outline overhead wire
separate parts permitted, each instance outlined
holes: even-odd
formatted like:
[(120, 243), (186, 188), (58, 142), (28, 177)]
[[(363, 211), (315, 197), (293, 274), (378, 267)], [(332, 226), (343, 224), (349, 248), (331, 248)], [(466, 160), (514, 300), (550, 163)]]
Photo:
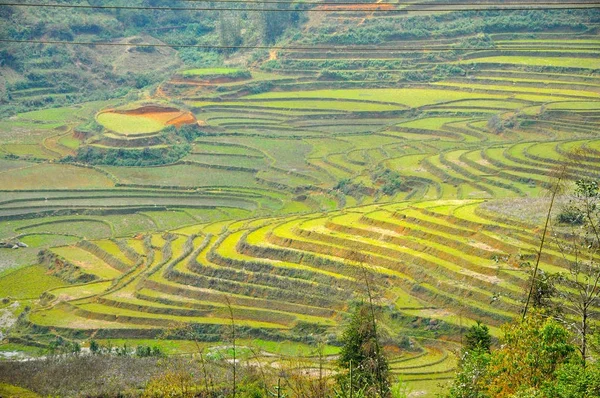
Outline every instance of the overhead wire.
[(170, 0), (175, 1), (197, 3), (238, 3), (261, 4), (265, 3), (276, 4), (300, 4), (323, 5), (382, 5), (409, 6), (427, 6), (427, 7), (444, 5), (445, 6), (481, 6), (486, 5), (491, 6), (514, 5), (520, 5), (524, 6), (531, 5), (581, 5), (598, 3), (596, 0), (584, 1), (504, 1), (500, 2), (496, 1), (478, 2), (427, 2), (401, 3), (379, 2), (377, 3), (365, 1), (358, 1), (354, 2), (348, 1), (316, 1), (282, 0)]
[[(361, 3), (360, 7), (369, 5), (369, 8), (341, 8), (335, 3), (330, 3), (333, 8), (299, 8), (289, 9), (257, 7), (258, 8), (212, 7), (136, 6), (114, 5), (67, 4), (47, 3), (30, 3), (2, 2), (0, 6), (5, 6), (39, 8), (88, 9), (140, 10), (167, 11), (245, 11), (268, 12), (363, 12), (390, 13), (403, 13), (441, 11), (471, 11), (475, 12), (490, 11), (519, 11), (542, 10), (583, 9), (595, 9), (600, 8), (600, 3), (579, 2), (563, 3), (526, 3), (529, 5), (518, 5), (512, 2), (508, 7), (501, 3), (490, 6), (485, 4), (474, 8), (475, 4), (469, 4), (469, 8), (456, 8), (452, 5), (448, 8), (443, 8), (447, 4), (422, 4), (423, 9), (390, 8), (385, 7), (394, 3)], [(217, 0), (212, 3), (235, 3), (230, 0)], [(302, 6), (302, 2), (295, 3), (289, 2), (281, 3)], [(248, 4), (259, 4), (258, 1)], [(311, 5), (319, 5), (319, 3), (311, 3)], [(278, 2), (268, 3), (273, 4)]]
[(577, 47), (570, 46), (556, 47), (539, 47), (497, 48), (498, 47), (488, 48), (456, 47), (437, 47), (433, 46), (427, 47), (376, 47), (354, 46), (277, 46), (255, 45), (231, 45), (227, 46), (219, 45), (186, 44), (152, 43), (127, 43), (109, 42), (75, 41), (35, 40), (5, 39), (0, 39), (0, 43), (11, 43), (42, 44), (47, 45), (54, 44), (58, 45), (105, 46), (146, 47), (190, 48), (215, 49), (262, 49), (282, 51), (333, 51), (356, 52), (404, 52), (408, 53), (413, 52), (425, 52), (474, 51), (551, 51), (553, 50), (600, 51), (600, 45)]
[[(395, 52), (438, 52), (461, 51), (533, 51), (542, 50), (546, 51), (566, 49), (584, 51), (599, 50), (599, 47), (529, 47), (507, 48), (483, 48), (443, 46), (415, 47), (392, 47), (338, 46), (272, 46), (250, 45), (216, 45), (161, 43), (127, 43), (83, 41), (29, 40), (9, 39), (0, 39), (0, 42), (11, 43), (58, 45), (150, 47), (191, 48), (200, 48), (208, 50), (247, 49), (262, 49), (282, 51), (300, 51)], [(9, 3), (3, 2), (0, 6), (43, 7), (64, 8), (103, 9), (148, 10), (175, 10), (220, 11), (258, 11), (279, 12), (302, 11), (364, 11), (373, 12), (379, 9), (324, 10), (320, 9), (309, 9), (295, 10), (281, 9), (217, 8), (142, 6), (92, 5), (24, 3)], [(569, 5), (585, 6), (587, 8), (600, 8), (600, 3), (596, 2), (569, 1), (564, 2), (527, 2), (492, 3), (453, 2), (439, 3), (412, 3), (403, 5), (437, 7), (433, 10), (424, 9), (411, 11), (440, 11), (439, 5), (449, 6), (476, 5), (487, 6), (494, 5), (502, 8), (493, 8), (451, 9), (447, 11), (465, 11), (512, 10), (516, 8), (506, 8), (505, 5), (537, 6), (522, 9), (527, 10), (565, 9)], [(396, 3), (376, 3), (326, 2), (301, 2), (274, 0), (176, 0), (184, 2), (191, 2), (255, 4), (263, 3), (274, 4), (348, 5), (400, 5)], [(382, 9), (378, 11), (389, 11), (402, 12), (411, 10), (400, 9), (394, 10)]]

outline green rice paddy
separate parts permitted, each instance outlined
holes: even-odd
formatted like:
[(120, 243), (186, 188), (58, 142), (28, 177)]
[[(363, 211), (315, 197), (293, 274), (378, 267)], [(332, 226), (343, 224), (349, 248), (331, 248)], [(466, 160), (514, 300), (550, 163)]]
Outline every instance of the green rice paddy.
[[(76, 333), (80, 331), (118, 335), (113, 343), (150, 344), (155, 340), (140, 338), (177, 324), (199, 324), (209, 341), (230, 324), (226, 298), (231, 301), (236, 324), (245, 328), (239, 344), (279, 357), (302, 356), (314, 361), (315, 346), (300, 339), (305, 330), (316, 330), (336, 341), (352, 302), (364, 298), (364, 271), (368, 272), (387, 314), (384, 327), (412, 339), (414, 353), (394, 347), (392, 371), (427, 398), (452, 376), (461, 334), (478, 319), (484, 321), (498, 337), (500, 325), (519, 314), (527, 276), (519, 260), (535, 251), (540, 231), (533, 214), (545, 213), (544, 193), (554, 165), (566, 159), (570, 151), (582, 149), (586, 158), (572, 164), (569, 180), (582, 176), (598, 180), (599, 140), (598, 59), (583, 52), (563, 51), (565, 56), (541, 56), (535, 52), (461, 59), (462, 54), (391, 54), (389, 59), (365, 61), (369, 54), (333, 52), (301, 60), (296, 53), (279, 53), (280, 69), (273, 72), (251, 69), (251, 77), (229, 79), (245, 72), (243, 67), (183, 69), (148, 95), (161, 104), (174, 100), (193, 110), (203, 132), (189, 144), (189, 152), (171, 164), (158, 167), (85, 165), (59, 161), (87, 146), (127, 151), (172, 145), (157, 141), (165, 124), (145, 117), (102, 112), (116, 103), (95, 103), (23, 113), (0, 124), (0, 240), (17, 239), (31, 247), (0, 253), (0, 268), (10, 270), (0, 275), (0, 296), (32, 303), (29, 323)], [(52, 275), (50, 263), (38, 264), (38, 251), (46, 249), (95, 281), (72, 285)], [(496, 40), (499, 51), (520, 51), (519, 46), (561, 47), (565, 40), (530, 38), (514, 33), (516, 40)], [(549, 242), (541, 268), (547, 272), (564, 271), (556, 242)], [(197, 348), (190, 341), (156, 340), (170, 354), (193, 352)], [(76, 127), (95, 118), (106, 130), (86, 136), (75, 134)], [(299, 66), (348, 73), (337, 79), (302, 70)], [(440, 77), (414, 76), (415, 71), (439, 71)], [(514, 210), (494, 214), (490, 202)], [(597, 40), (572, 40), (578, 46), (594, 46)], [(326, 344), (325, 355), (337, 355), (338, 348)], [(46, 291), (43, 307), (34, 302)], [(536, 202), (522, 212), (517, 205)], [(271, 338), (256, 334), (268, 328)], [(369, 73), (387, 73), (376, 79)]]
[(135, 115), (119, 114), (117, 113), (107, 112), (97, 115), (96, 120), (107, 129), (122, 134), (127, 135), (146, 134), (160, 131), (165, 127), (162, 122), (148, 118)]

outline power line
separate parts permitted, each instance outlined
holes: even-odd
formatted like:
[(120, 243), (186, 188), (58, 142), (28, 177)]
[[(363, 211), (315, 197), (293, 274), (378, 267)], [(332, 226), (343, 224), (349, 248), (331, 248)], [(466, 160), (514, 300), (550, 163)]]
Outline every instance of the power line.
[(575, 47), (571, 46), (553, 47), (535, 47), (503, 48), (481, 48), (459, 47), (382, 47), (346, 46), (325, 47), (321, 46), (314, 47), (304, 46), (281, 46), (247, 45), (230, 46), (190, 44), (144, 43), (125, 43), (103, 42), (69, 41), (33, 40), (0, 39), (0, 42), (9, 43), (55, 45), (86, 46), (113, 46), (136, 47), (198, 48), (211, 50), (212, 49), (260, 49), (284, 51), (333, 51), (356, 52), (417, 52), (480, 51), (509, 51), (513, 52), (565, 50), (590, 51), (600, 50), (600, 46), (590, 47)]
[(430, 2), (401, 4), (397, 3), (381, 2), (376, 3), (372, 2), (347, 2), (315, 1), (273, 0), (172, 0), (176, 1), (194, 3), (223, 3), (246, 4), (280, 4), (303, 5), (329, 5), (334, 6), (347, 5), (354, 6), (358, 5), (365, 6), (396, 6), (419, 7), (459, 6), (485, 6), (494, 7), (517, 6), (537, 6), (560, 5), (566, 6), (571, 5), (575, 6), (580, 5), (591, 5), (598, 4), (596, 0), (588, 1), (552, 1), (548, 2), (534, 1), (519, 1), (497, 2), (490, 1), (482, 3), (480, 2), (450, 2), (434, 3)]
[(491, 1), (485, 2), (442, 2), (436, 3), (432, 2), (414, 3), (409, 3), (405, 4), (381, 2), (376, 3), (372, 2), (345, 2), (311, 1), (277, 0), (171, 0), (176, 1), (198, 3), (202, 2), (211, 3), (240, 3), (261, 4), (265, 3), (276, 4), (291, 4), (300, 5), (304, 4), (325, 5), (392, 5), (396, 6), (403, 5), (412, 7), (417, 6), (431, 7), (432, 6), (482, 6), (486, 5), (491, 6), (518, 5), (522, 6), (533, 5), (584, 5), (598, 3), (594, 0), (588, 1), (552, 1), (548, 2), (536, 1), (518, 1), (496, 2)]
[[(0, 3), (0, 6), (6, 6), (40, 8), (86, 9), (140, 10), (187, 11), (246, 11), (269, 12), (364, 12), (391, 13), (403, 13), (437, 11), (518, 11), (541, 10), (587, 9), (595, 9), (600, 8), (600, 3), (588, 3), (578, 2), (576, 3), (551, 3), (541, 6), (537, 3), (531, 3), (527, 6), (520, 5), (516, 7), (516, 3), (511, 3), (511, 7), (507, 7), (502, 4), (495, 5), (491, 7), (484, 4), (481, 8), (440, 8), (433, 4), (429, 5), (423, 4), (426, 7), (433, 7), (435, 8), (412, 9), (390, 9), (383, 6), (394, 5), (390, 3), (360, 3), (365, 6), (368, 4), (375, 7), (365, 8), (340, 8), (334, 3), (329, 3), (336, 8), (303, 8), (291, 9), (269, 8), (243, 8), (221, 7), (181, 7), (147, 6), (123, 6), (111, 5), (59, 4), (21, 3)], [(212, 1), (215, 3), (235, 3), (232, 1)], [(293, 3), (288, 4), (301, 5), (304, 3)], [(259, 3), (258, 1), (252, 4)], [(572, 7), (565, 7), (568, 5)]]

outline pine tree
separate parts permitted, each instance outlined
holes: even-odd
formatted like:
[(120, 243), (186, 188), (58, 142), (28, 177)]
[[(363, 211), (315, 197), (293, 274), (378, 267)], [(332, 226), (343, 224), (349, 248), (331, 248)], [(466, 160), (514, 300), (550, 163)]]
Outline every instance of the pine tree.
[(491, 345), (491, 336), (489, 332), (489, 328), (484, 324), (479, 321), (477, 321), (476, 325), (473, 325), (469, 330), (465, 336), (465, 350), (469, 351), (476, 350), (480, 350), (485, 351), (489, 353)]

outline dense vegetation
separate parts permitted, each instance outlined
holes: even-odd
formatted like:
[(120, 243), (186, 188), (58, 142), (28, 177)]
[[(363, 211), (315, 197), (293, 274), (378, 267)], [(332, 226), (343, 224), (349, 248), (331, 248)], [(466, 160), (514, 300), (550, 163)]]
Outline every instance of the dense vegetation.
[(3, 43), (0, 51), (0, 356), (17, 361), (0, 361), (0, 396), (25, 388), (42, 395), (210, 396), (387, 397), (448, 395), (458, 397), (592, 397), (598, 395), (598, 241), (600, 158), (600, 70), (597, 8), (556, 10), (446, 10), (448, 4), (401, 4), (226, 3), (228, 10), (149, 10), (134, 7), (213, 8), (222, 3), (87, 0), (76, 4), (130, 8), (64, 9), (2, 6), (1, 37), (22, 40), (110, 42), (113, 46)]

